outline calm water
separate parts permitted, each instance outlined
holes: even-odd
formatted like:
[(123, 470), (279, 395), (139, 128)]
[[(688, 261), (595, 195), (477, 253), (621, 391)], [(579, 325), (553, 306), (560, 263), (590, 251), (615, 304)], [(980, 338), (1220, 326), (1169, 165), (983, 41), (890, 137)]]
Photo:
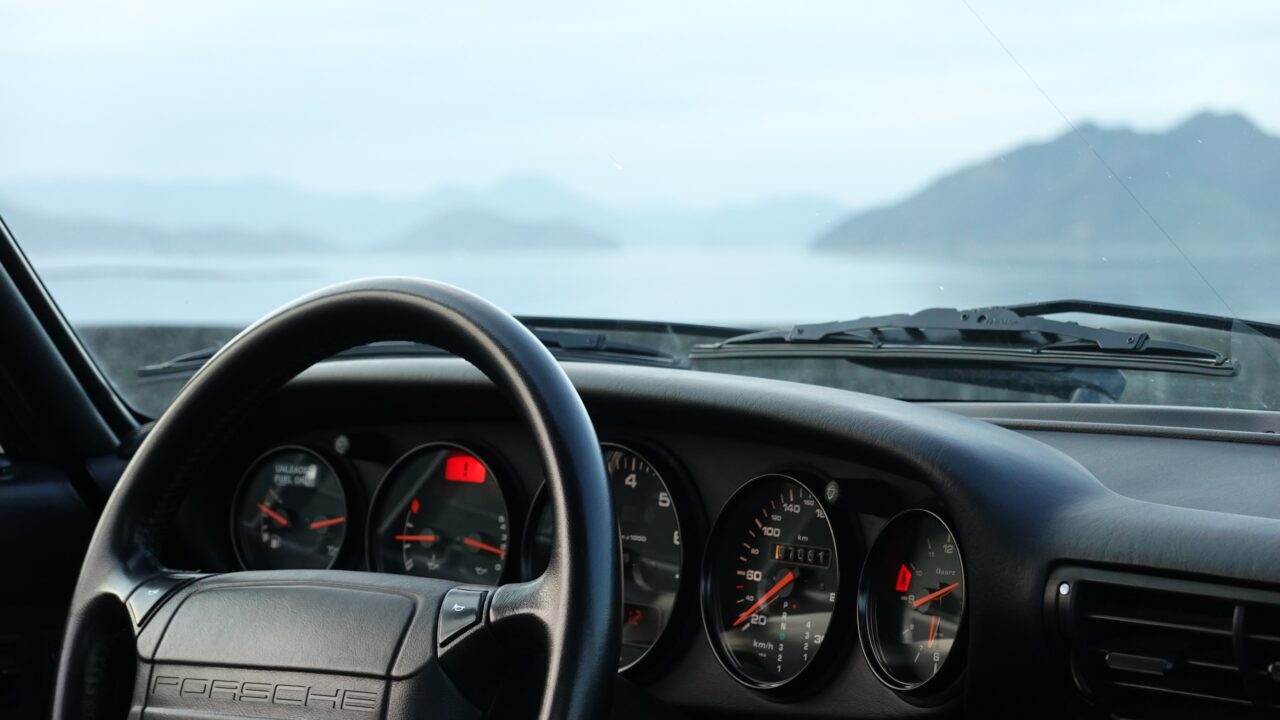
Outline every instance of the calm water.
[[(415, 275), (465, 286), (517, 314), (626, 318), (719, 323), (758, 324), (826, 320), (942, 306), (965, 307), (1076, 297), (1222, 313), (1227, 309), (1185, 263), (1105, 260), (1058, 262), (944, 262), (924, 257), (912, 260), (874, 260), (814, 255), (791, 249), (728, 251), (721, 249), (626, 250), (597, 252), (513, 252), (438, 254), (339, 253), (290, 256), (177, 258), (64, 255), (33, 259), (72, 324), (132, 323), (151, 324), (245, 324), (298, 295), (341, 280), (372, 275)], [(1240, 315), (1261, 320), (1279, 320), (1274, 266), (1224, 261), (1200, 267)]]

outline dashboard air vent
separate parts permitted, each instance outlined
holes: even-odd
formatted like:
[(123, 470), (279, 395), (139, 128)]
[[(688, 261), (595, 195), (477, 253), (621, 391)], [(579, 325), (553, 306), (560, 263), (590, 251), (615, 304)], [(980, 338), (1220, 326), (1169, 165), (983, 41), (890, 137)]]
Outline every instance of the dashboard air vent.
[(1066, 676), (1100, 718), (1205, 718), (1280, 717), (1280, 593), (1200, 582), (1186, 581), (1091, 569), (1063, 569), (1054, 574), (1047, 590), (1048, 608), (1055, 622)]

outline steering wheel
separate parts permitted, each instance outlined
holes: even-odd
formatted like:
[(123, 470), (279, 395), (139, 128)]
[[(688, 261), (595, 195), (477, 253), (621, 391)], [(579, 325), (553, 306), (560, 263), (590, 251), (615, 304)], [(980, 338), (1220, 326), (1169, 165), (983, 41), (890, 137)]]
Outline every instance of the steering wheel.
[[(197, 372), (137, 449), (102, 514), (88, 549), (71, 604), (58, 671), (54, 720), (110, 717), (112, 695), (131, 707), (130, 718), (150, 713), (176, 719), (228, 715), (259, 718), (477, 718), (498, 713), (551, 720), (600, 717), (608, 711), (618, 661), (620, 626), (620, 553), (617, 527), (598, 442), (589, 416), (562, 368), (536, 337), (510, 315), (478, 297), (446, 284), (407, 278), (382, 278), (341, 283), (297, 300), (244, 330)], [(557, 534), (553, 558), (541, 578), (496, 588), (470, 587), (435, 579), (344, 571), (252, 571), (209, 575), (166, 568), (158, 556), (172, 517), (206, 462), (270, 393), (313, 364), (350, 347), (390, 340), (422, 341), (469, 360), (509, 396), (530, 429), (545, 473)], [(521, 676), (505, 659), (538, 657), (526, 704), (493, 703), (509, 692), (500, 680)], [(131, 694), (108, 680), (125, 663), (137, 663)]]

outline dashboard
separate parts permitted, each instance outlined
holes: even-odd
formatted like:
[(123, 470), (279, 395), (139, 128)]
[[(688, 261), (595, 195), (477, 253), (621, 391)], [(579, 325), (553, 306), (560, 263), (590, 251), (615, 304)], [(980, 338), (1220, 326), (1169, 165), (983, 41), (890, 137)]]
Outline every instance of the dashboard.
[[(1141, 647), (1078, 647), (1068, 627), (1110, 587), (1213, 580), (1222, 595), (1280, 580), (1280, 555), (1269, 550), (1280, 535), (1280, 493), (1249, 482), (1280, 458), (1276, 443), (1178, 437), (1156, 431), (1106, 432), (1103, 423), (1019, 418), (977, 419), (978, 407), (928, 408), (819, 387), (685, 371), (567, 363), (566, 367), (595, 421), (619, 522), (624, 571), (620, 696), (632, 712), (815, 717), (917, 717), (977, 713), (1032, 701), (1072, 715), (1158, 708), (1181, 687), (1131, 697), (1123, 692), (1127, 661), (1152, 678)], [(326, 362), (294, 380), (228, 437), (213, 439), (197, 490), (182, 500), (167, 563), (214, 572), (282, 568), (338, 568), (439, 577), (480, 586), (532, 578), (546, 568), (558, 536), (541, 499), (543, 474), (531, 439), (513, 410), (480, 373), (454, 360), (381, 359)], [(1232, 467), (1240, 489), (1255, 495), (1248, 516), (1223, 512), (1188, 472), (1165, 466), (1165, 480), (1154, 483), (1148, 470), (1177, 452), (1200, 442), (1199, 466)], [(1193, 700), (1213, 703), (1215, 690), (1197, 686)], [(1219, 548), (1270, 553), (1242, 558)]]

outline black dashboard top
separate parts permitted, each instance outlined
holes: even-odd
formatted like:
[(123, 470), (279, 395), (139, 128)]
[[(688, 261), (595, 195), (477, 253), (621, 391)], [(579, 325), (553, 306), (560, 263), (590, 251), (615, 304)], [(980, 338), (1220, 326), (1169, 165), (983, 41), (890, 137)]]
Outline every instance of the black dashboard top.
[[(719, 663), (696, 607), (684, 607), (673, 620), (679, 637), (640, 672), (626, 672), (620, 691), (640, 708), (655, 703), (695, 713), (777, 714), (782, 702), (794, 717), (911, 717), (956, 711), (988, 716), (1013, 707), (1075, 707), (1081, 700), (1061, 667), (1065, 653), (1053, 628), (1051, 577), (1061, 567), (1091, 567), (1249, 587), (1280, 586), (1280, 488), (1274, 480), (1280, 445), (1256, 440), (1259, 418), (1234, 433), (1190, 439), (1158, 428), (1113, 434), (1087, 407), (1074, 419), (1068, 406), (1048, 420), (985, 407), (989, 419), (975, 419), (976, 408), (934, 408), (821, 387), (709, 373), (616, 365), (564, 364), (604, 440), (654, 449), (691, 510), (686, 544), (701, 546), (724, 504), (749, 479), (767, 473), (801, 474), (835, 484), (839, 500), (827, 510), (847, 514), (853, 529), (844, 561), (855, 575), (871, 543), (892, 515), (919, 507), (945, 518), (963, 552), (966, 589), (961, 671), (945, 689), (924, 694), (895, 691), (876, 679), (851, 625), (828, 654), (837, 656), (821, 679), (792, 694), (762, 693), (734, 681)], [(301, 443), (329, 448), (338, 434), (362, 449), (348, 460), (364, 504), (394, 460), (424, 442), (447, 440), (493, 453), (509, 478), (511, 517), (521, 526), (542, 481), (535, 454), (514, 412), (485, 377), (463, 362), (446, 359), (359, 359), (323, 363), (293, 380), (248, 422), (185, 508), (174, 552), (209, 570), (236, 570), (226, 531), (226, 513), (237, 481), (253, 457), (274, 446)], [(365, 555), (357, 552), (343, 561), (361, 570)], [(854, 615), (851, 593), (837, 611)]]

